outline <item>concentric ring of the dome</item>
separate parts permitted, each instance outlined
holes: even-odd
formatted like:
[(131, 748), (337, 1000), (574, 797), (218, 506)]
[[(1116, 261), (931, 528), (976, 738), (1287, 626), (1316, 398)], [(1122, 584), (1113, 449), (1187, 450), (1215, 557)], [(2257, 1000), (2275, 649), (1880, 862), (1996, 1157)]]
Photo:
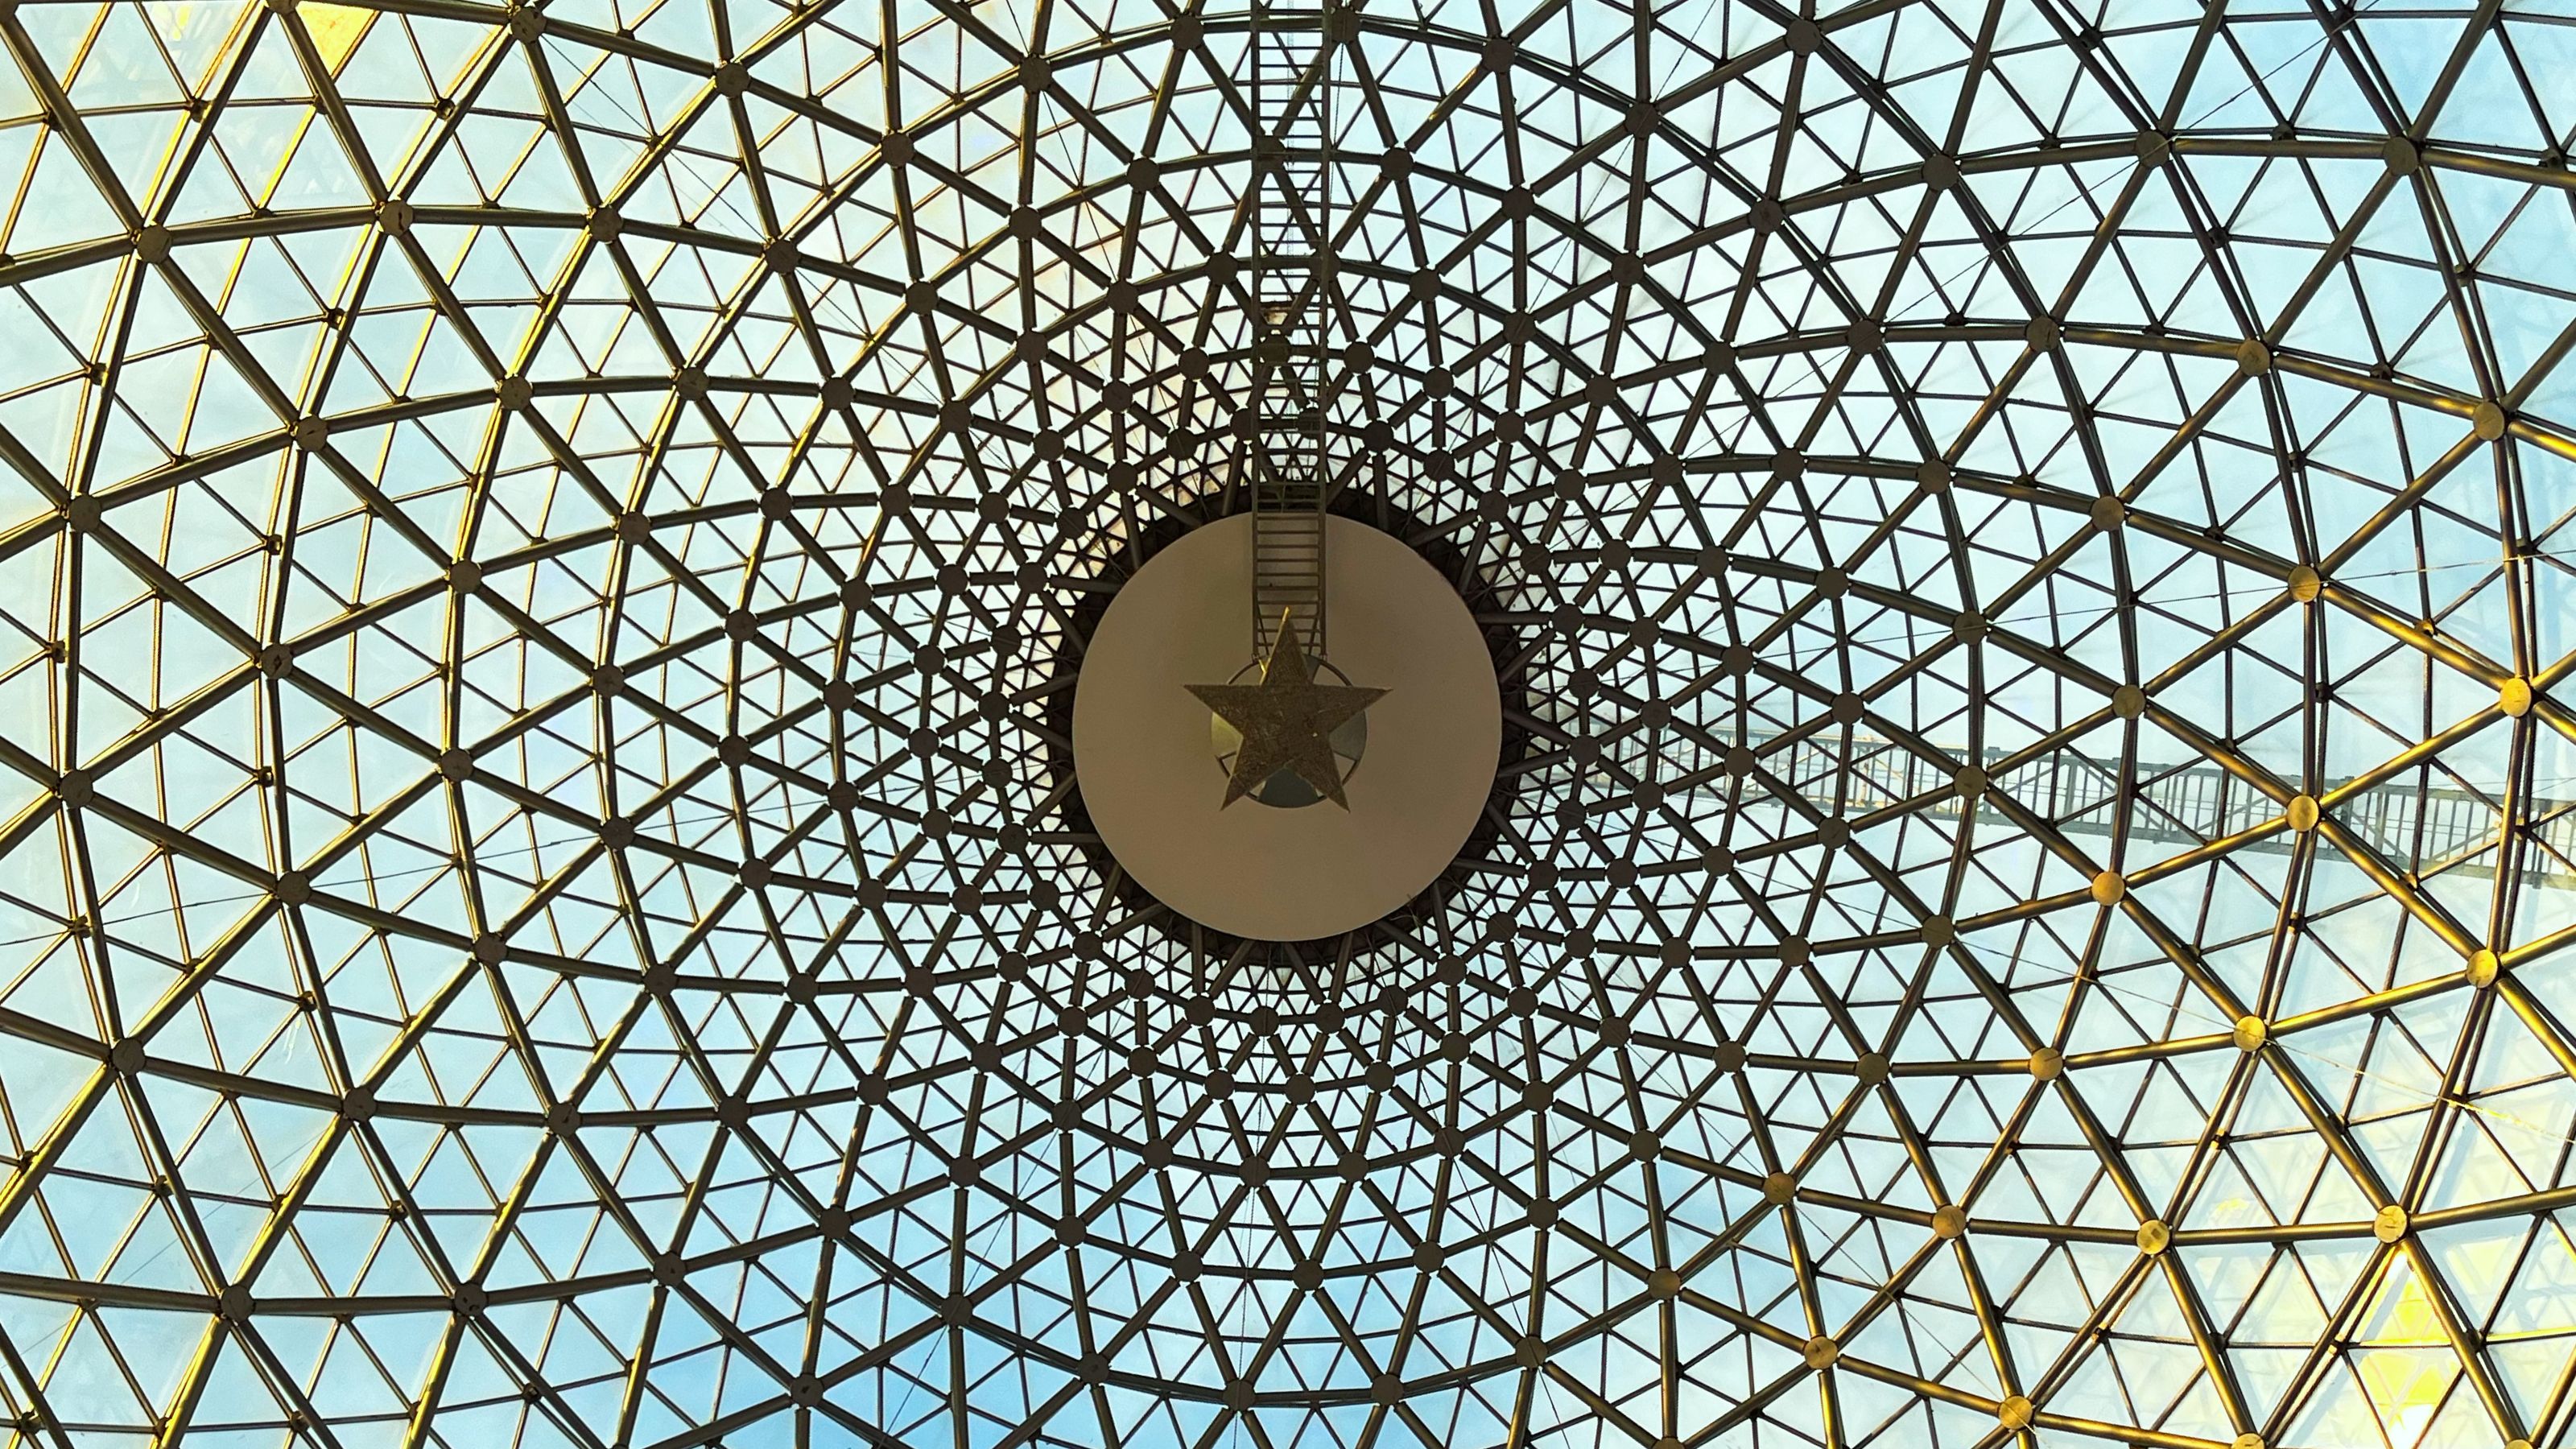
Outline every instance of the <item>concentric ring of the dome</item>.
[(1061, 827), (1041, 694), (1079, 600), (1134, 565), (1124, 540), (1230, 482), (1248, 384), (1242, 12), (276, 5), (181, 3), (11, 9), (16, 194), (0, 265), (16, 324), (0, 404), (9, 825), (0, 840), (0, 1399), (28, 1443), (200, 1434), (340, 1443), (1096, 1442), (2501, 1444), (2567, 1432), (2569, 1043), (2557, 946), (2571, 884), (2562, 640), (2570, 232), (2565, 22), (2520, 9), (2079, 12), (2020, 4), (1375, 10), (1337, 27), (1332, 452), (1350, 495), (1435, 532), (1503, 598), (1536, 748), (1482, 858), (1384, 978), (1296, 951), (1204, 957), (1128, 909)]

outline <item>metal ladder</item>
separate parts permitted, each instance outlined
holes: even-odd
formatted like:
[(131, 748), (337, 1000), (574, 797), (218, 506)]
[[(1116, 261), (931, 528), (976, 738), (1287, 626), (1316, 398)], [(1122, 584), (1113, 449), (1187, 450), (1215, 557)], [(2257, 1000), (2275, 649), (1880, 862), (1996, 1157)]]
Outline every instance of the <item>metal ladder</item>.
[(1252, 244), (1249, 288), (1255, 307), (1255, 403), (1257, 426), (1247, 448), (1246, 476), (1253, 518), (1254, 656), (1266, 659), (1284, 618), (1293, 620), (1306, 653), (1320, 655), (1325, 647), (1325, 518), (1330, 473), (1325, 448), (1324, 351), (1330, 256), (1316, 239), (1329, 236), (1333, 94), (1327, 0), (1256, 0), (1250, 12), (1249, 101), (1256, 122), (1254, 179), (1248, 218)]

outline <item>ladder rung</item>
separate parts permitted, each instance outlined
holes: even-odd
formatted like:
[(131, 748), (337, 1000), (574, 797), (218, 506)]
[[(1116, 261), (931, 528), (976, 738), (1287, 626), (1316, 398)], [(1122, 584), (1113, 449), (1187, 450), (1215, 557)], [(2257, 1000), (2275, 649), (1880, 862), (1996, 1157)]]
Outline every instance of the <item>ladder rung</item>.
[(1255, 187), (1246, 198), (1253, 264), (1250, 288), (1256, 319), (1255, 427), (1245, 465), (1253, 492), (1255, 636), (1264, 650), (1277, 639), (1283, 611), (1291, 611), (1299, 637), (1323, 647), (1326, 471), (1321, 407), (1325, 317), (1307, 298), (1323, 296), (1322, 237), (1329, 235), (1334, 86), (1324, 3), (1282, 4), (1253, 0), (1247, 60), (1255, 134)]

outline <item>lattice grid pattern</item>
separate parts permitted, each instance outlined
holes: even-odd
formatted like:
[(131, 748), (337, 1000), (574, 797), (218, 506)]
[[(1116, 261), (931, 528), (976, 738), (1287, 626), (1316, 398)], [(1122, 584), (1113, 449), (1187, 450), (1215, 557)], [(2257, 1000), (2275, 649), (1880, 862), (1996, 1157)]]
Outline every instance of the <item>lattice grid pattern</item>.
[(1977, 0), (1385, 3), (1337, 10), (1324, 394), (1340, 507), (1420, 523), (1512, 634), (1530, 741), (1479, 857), (1395, 940), (1213, 955), (1122, 899), (1072, 832), (1046, 720), (1077, 608), (1137, 563), (1123, 544), (1176, 510), (1237, 507), (1252, 383), (1243, 12), (1107, 0), (914, 4), (24, 1), (0, 8), (0, 313), (0, 1427), (31, 1449), (910, 1446), (2475, 1446), (2561, 1441), (2576, 1337), (2570, 931), (2569, 511), (2576, 506), (2576, 8), (2512, 4)]

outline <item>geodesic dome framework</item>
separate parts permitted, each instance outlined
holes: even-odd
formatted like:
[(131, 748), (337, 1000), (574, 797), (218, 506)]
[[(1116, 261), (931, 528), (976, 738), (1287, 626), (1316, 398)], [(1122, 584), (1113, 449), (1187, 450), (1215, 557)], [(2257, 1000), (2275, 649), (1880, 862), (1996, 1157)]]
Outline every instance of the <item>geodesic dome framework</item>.
[(27, 1445), (1167, 1444), (2502, 1446), (2564, 1434), (2576, 1325), (2564, 940), (2575, 878), (2566, 670), (2573, 28), (2553, 7), (1964, 4), (1353, 7), (1334, 20), (1327, 446), (1343, 508), (1437, 551), (1498, 633), (1525, 740), (1477, 846), (1418, 914), (1348, 942), (1218, 949), (1129, 895), (1083, 836), (1048, 715), (1081, 615), (1165, 520), (1235, 508), (1250, 386), (1243, 11), (1134, 5), (27, 3), (0, 12), (0, 134), (19, 184), (0, 244), (0, 791), (0, 1400)]

